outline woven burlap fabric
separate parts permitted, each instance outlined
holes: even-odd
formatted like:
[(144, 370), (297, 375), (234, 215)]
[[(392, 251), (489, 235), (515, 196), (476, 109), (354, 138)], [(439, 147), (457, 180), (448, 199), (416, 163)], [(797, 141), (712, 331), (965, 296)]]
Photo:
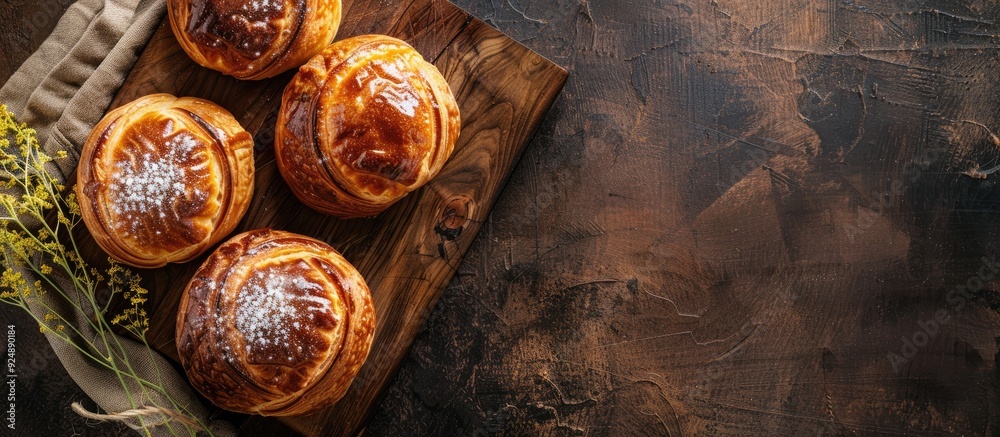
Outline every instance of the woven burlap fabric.
[[(50, 154), (63, 150), (69, 153), (69, 159), (57, 161), (63, 182), (75, 171), (80, 150), (92, 128), (102, 117), (140, 52), (163, 19), (165, 7), (164, 0), (81, 0), (70, 6), (53, 32), (0, 90), (0, 103), (7, 105), (17, 118), (37, 130), (39, 143)], [(107, 413), (117, 413), (132, 409), (125, 392), (112, 372), (91, 362), (76, 349), (52, 335), (48, 335), (49, 343), (74, 381)], [(150, 381), (160, 381), (175, 401), (186, 406), (205, 423), (209, 423), (215, 435), (235, 435), (232, 425), (224, 422), (210, 422), (207, 411), (185, 380), (163, 357), (152, 353), (140, 343), (119, 337), (136, 372)], [(40, 297), (75, 324), (87, 337), (96, 335), (84, 319), (91, 315), (70, 309), (55, 292)], [(151, 417), (146, 423), (154, 422), (152, 435), (185, 434), (177, 424), (154, 425), (163, 418)], [(163, 399), (144, 399), (144, 405), (171, 405)], [(32, 306), (38, 316), (44, 316), (45, 310), (37, 302)], [(72, 294), (73, 287), (63, 287)], [(66, 404), (67, 414), (73, 414)], [(127, 423), (135, 428), (136, 422)], [(135, 385), (130, 391), (137, 392)]]

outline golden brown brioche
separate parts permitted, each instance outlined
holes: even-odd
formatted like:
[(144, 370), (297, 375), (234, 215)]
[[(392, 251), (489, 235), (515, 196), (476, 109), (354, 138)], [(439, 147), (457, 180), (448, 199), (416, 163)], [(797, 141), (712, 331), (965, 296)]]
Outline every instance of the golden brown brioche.
[(374, 216), (436, 176), (451, 154), (461, 129), (459, 110), (448, 84), (437, 69), (406, 43), (388, 36), (366, 35), (343, 40), (333, 44), (302, 67), (284, 91), (276, 132), (275, 148), (276, 160), (282, 175), (298, 198), (313, 209), (342, 218)]
[(198, 64), (241, 79), (262, 79), (274, 76), (303, 64), (330, 44), (336, 35), (341, 19), (341, 0), (167, 0), (168, 15), (172, 30), (182, 48)]
[(283, 231), (261, 229), (237, 235), (219, 247), (199, 269), (187, 287), (180, 303), (177, 321), (176, 341), (181, 362), (192, 385), (218, 406), (231, 411), (272, 416), (304, 415), (329, 406), (342, 397), (367, 357), (374, 333), (375, 315), (367, 285), (357, 270), (329, 245), (311, 238)]
[(247, 210), (254, 186), (253, 139), (226, 110), (210, 102), (194, 98), (179, 98), (166, 94), (155, 94), (141, 98), (108, 113), (91, 132), (82, 150), (78, 169), (76, 190), (83, 220), (99, 246), (115, 259), (134, 267), (155, 268), (169, 263), (190, 261), (232, 232)]

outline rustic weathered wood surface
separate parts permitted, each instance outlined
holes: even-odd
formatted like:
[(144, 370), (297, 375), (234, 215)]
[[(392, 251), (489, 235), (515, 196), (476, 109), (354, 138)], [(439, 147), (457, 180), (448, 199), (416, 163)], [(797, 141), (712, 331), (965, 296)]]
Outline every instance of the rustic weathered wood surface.
[[(457, 4), (571, 71), (569, 81), (518, 166), (366, 430), (369, 435), (842, 435), (850, 434), (995, 435), (1000, 431), (1000, 377), (996, 365), (1000, 327), (1000, 276), (991, 276), (994, 255), (1000, 259), (997, 173), (990, 172), (999, 163), (1000, 1), (784, 0), (736, 1), (555, 0), (550, 2), (459, 0)], [(35, 391), (56, 409), (74, 395), (39, 382)]]

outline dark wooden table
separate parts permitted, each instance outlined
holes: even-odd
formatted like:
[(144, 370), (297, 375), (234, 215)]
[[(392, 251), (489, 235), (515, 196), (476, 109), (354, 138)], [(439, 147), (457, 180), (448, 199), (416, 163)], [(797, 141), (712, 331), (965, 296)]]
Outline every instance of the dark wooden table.
[[(995, 364), (1000, 339), (1000, 189), (1000, 104), (1000, 2), (988, 1), (628, 0), (530, 1), (461, 0), (456, 3), (571, 71), (569, 82), (528, 150), (365, 433), (373, 435), (681, 435), (1000, 434), (1000, 377)], [(70, 401), (83, 399), (30, 324), (4, 307), (0, 322), (22, 326), (18, 347), (27, 363), (20, 388), (29, 400), (19, 422), (25, 435), (115, 434), (121, 429), (91, 426), (68, 411)], [(44, 38), (68, 0), (0, 0), (0, 79), (6, 78)]]

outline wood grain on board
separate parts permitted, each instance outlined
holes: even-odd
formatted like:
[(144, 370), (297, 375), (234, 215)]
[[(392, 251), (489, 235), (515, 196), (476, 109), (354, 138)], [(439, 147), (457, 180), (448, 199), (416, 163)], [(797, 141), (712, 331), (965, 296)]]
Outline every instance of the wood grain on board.
[[(344, 20), (337, 39), (368, 33), (383, 33), (405, 40), (442, 71), (455, 95), (462, 115), (462, 132), (451, 158), (436, 179), (373, 219), (340, 220), (311, 211), (294, 197), (278, 173), (272, 148), (275, 118), (283, 89), (294, 72), (260, 82), (239, 81), (195, 65), (180, 48), (166, 22), (156, 31), (113, 102), (112, 109), (149, 93), (161, 92), (208, 99), (228, 109), (256, 139), (256, 190), (248, 212), (236, 232), (268, 226), (312, 236), (330, 243), (358, 268), (370, 285), (377, 314), (377, 330), (368, 360), (342, 402), (322, 412), (305, 418), (251, 418), (247, 429), (290, 429), (305, 435), (335, 435), (359, 433), (444, 288), (455, 274), (459, 262), (489, 212), (521, 152), (565, 82), (567, 72), (444, 0), (415, 0), (388, 7), (382, 1), (344, 1)], [(142, 272), (153, 297), (147, 304), (152, 317), (148, 339), (157, 350), (177, 360), (174, 338), (176, 308), (184, 288), (202, 260)], [(91, 244), (84, 255), (98, 261), (104, 256)]]

